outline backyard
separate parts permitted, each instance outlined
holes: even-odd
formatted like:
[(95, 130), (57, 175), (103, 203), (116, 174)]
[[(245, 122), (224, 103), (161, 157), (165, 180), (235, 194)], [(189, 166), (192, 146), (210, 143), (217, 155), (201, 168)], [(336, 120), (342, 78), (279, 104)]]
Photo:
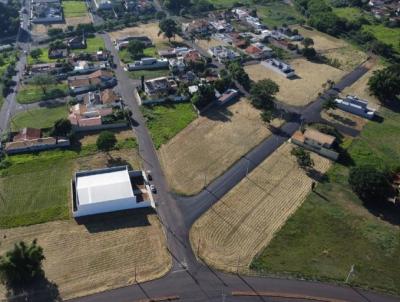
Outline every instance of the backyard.
[[(303, 202), (311, 189), (311, 185), (314, 180), (306, 175), (305, 171), (299, 167), (294, 156), (289, 153), (294, 146), (289, 143), (285, 143), (238, 184), (201, 217), (192, 227), (190, 235), (193, 250), (198, 252), (198, 256), (207, 263), (221, 270), (233, 272), (238, 271), (245, 272), (256, 254), (270, 242), (276, 232), (297, 209)], [(315, 163), (315, 170), (322, 174), (330, 167), (330, 161), (322, 157), (313, 154), (312, 157)]]
[(61, 83), (59, 84), (50, 84), (45, 86), (45, 93), (42, 88), (42, 87), (35, 85), (28, 84), (21, 87), (18, 91), (17, 98), (17, 102), (21, 104), (26, 104), (33, 103), (46, 100), (58, 98), (66, 96), (68, 93), (68, 85), (65, 83)]
[[(227, 107), (213, 108), (197, 119), (167, 143), (160, 148), (159, 153), (164, 172), (171, 188), (180, 194), (193, 195), (200, 191), (203, 187), (221, 174), (250, 150), (271, 134), (260, 118), (260, 112), (252, 107), (245, 98), (238, 102)], [(273, 122), (279, 125), (279, 120)]]
[(154, 144), (157, 149), (167, 142), (183, 129), (192, 121), (197, 117), (196, 112), (195, 112), (191, 103), (170, 103), (151, 106), (143, 106), (141, 107), (143, 114), (146, 119), (146, 123), (152, 137)]
[[(128, 50), (126, 48), (124, 49), (119, 51), (119, 57), (123, 63), (129, 63), (133, 61), (135, 61), (134, 60)], [(145, 48), (143, 52), (144, 57), (158, 57), (157, 50), (155, 47), (147, 47), (149, 48)]]
[(86, 38), (87, 48), (83, 50), (80, 51), (82, 52), (93, 53), (98, 51), (100, 49), (105, 49), (105, 46), (104, 41), (101, 37), (97, 36), (96, 37)]
[(339, 81), (345, 74), (342, 70), (323, 64), (314, 63), (304, 59), (296, 59), (288, 62), (295, 71), (297, 78), (289, 79), (259, 64), (244, 66), (245, 70), (253, 81), (258, 81), (264, 79), (271, 79), (277, 83), (280, 88), (276, 98), (280, 101), (293, 106), (304, 106), (315, 100), (318, 96), (318, 92), (323, 92), (323, 86), (328, 80)]
[[(252, 268), (266, 273), (279, 274), (287, 274), (309, 279), (330, 280), (340, 282), (344, 281), (351, 266), (355, 264), (355, 270), (350, 279), (350, 284), (363, 287), (400, 294), (400, 285), (398, 277), (400, 269), (400, 263), (398, 257), (400, 250), (399, 210), (389, 205), (378, 209), (365, 206), (352, 191), (347, 183), (349, 167), (336, 163), (327, 174), (327, 181), (318, 185), (315, 192), (311, 193), (301, 208), (293, 215), (260, 256), (253, 261)], [(382, 168), (389, 167), (396, 168), (400, 159), (400, 145), (397, 139), (400, 128), (400, 114), (394, 112), (382, 107), (379, 114), (384, 118), (383, 123), (370, 122), (365, 126), (361, 136), (351, 141), (345, 140), (344, 146), (352, 160), (355, 164), (376, 164)]]

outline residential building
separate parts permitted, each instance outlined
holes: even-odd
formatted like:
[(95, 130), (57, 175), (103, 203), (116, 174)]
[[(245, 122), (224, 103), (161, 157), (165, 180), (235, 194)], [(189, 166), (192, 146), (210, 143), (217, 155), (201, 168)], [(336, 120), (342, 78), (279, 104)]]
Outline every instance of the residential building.
[(111, 0), (94, 0), (94, 3), (97, 10), (111, 10), (113, 7), (113, 5)]
[(204, 19), (197, 19), (199, 20), (194, 20), (191, 22), (182, 24), (182, 32), (187, 34), (196, 35), (205, 35), (209, 34), (211, 28), (210, 27), (210, 22)]
[(203, 60), (203, 58), (200, 53), (196, 50), (190, 50), (183, 54), (182, 53), (182, 57), (185, 63), (186, 64), (198, 62), (202, 62)]
[(261, 62), (261, 64), (265, 67), (274, 71), (286, 77), (287, 78), (291, 78), (296, 76), (295, 71), (291, 66), (279, 60), (275, 59), (268, 59), (266, 60)]
[(55, 63), (43, 63), (41, 64), (36, 64), (29, 66), (28, 65), (29, 71), (29, 72), (33, 74), (40, 73), (48, 73), (54, 70), (55, 69), (57, 64)]
[(232, 11), (236, 17), (237, 18), (241, 20), (245, 20), (249, 15), (250, 17), (250, 15), (247, 11), (240, 8), (236, 8), (232, 9)]
[(337, 160), (340, 154), (334, 150), (334, 145), (337, 139), (333, 136), (322, 133), (314, 129), (309, 128), (303, 133), (300, 131), (296, 131), (291, 138), (291, 142), (306, 149), (317, 153), (328, 158), (333, 160)]
[(33, 23), (58, 23), (63, 21), (63, 16), (61, 4), (61, 0), (31, 0), (31, 18)]
[(376, 109), (370, 108), (368, 105), (368, 101), (364, 100), (361, 99), (355, 96), (347, 95), (344, 99), (340, 99), (340, 98), (335, 99), (335, 103), (338, 108), (344, 111), (349, 112), (353, 114), (358, 115), (365, 118), (372, 119), (373, 119), (375, 115)]
[(259, 43), (255, 43), (249, 46), (245, 49), (246, 54), (250, 56), (251, 58), (256, 59), (263, 59), (271, 57), (273, 53), (273, 50), (270, 48), (261, 43), (257, 42)]
[(238, 98), (239, 97), (239, 93), (237, 90), (233, 89), (227, 89), (217, 100), (218, 104), (221, 105), (222, 105), (229, 102), (234, 100)]
[(216, 21), (212, 21), (209, 23), (215, 32), (220, 33), (228, 33), (233, 31), (233, 26), (225, 20), (218, 20)]
[(185, 61), (184, 61), (183, 57), (178, 57), (180, 58), (175, 58), (169, 59), (169, 69), (174, 73), (180, 73), (184, 71), (185, 71), (186, 67)]
[(187, 47), (176, 47), (178, 48), (173, 48), (165, 50), (159, 50), (158, 53), (161, 57), (171, 58), (180, 56), (186, 53), (191, 50)]
[(168, 68), (169, 64), (169, 63), (168, 59), (164, 58), (159, 59), (155, 58), (142, 58), (142, 59), (133, 63), (128, 63), (127, 66), (127, 70), (129, 71), (142, 70), (146, 70), (159, 69)]
[(149, 96), (154, 96), (166, 94), (170, 94), (171, 90), (176, 90), (178, 85), (174, 79), (169, 77), (161, 77), (149, 80), (148, 80), (144, 82), (144, 87), (145, 93)]
[(209, 49), (208, 52), (211, 56), (216, 57), (219, 62), (222, 63), (235, 59), (241, 56), (236, 52), (229, 48), (224, 46), (217, 46)]
[(153, 6), (151, 1), (147, 0), (123, 0), (123, 4), (126, 10), (135, 14), (142, 14), (148, 12), (154, 11), (154, 6)]
[(251, 27), (257, 31), (260, 31), (266, 28), (265, 27), (261, 22), (260, 19), (256, 17), (249, 16), (245, 18), (246, 23), (251, 26)]
[(51, 59), (59, 59), (66, 58), (68, 55), (68, 50), (66, 49), (49, 49), (48, 53), (48, 57)]
[(73, 217), (79, 217), (103, 213), (107, 213), (124, 210), (151, 207), (155, 207), (154, 201), (145, 171), (129, 171), (127, 166), (116, 167), (77, 172), (72, 181), (72, 211)]
[(93, 107), (100, 108), (122, 108), (122, 104), (121, 97), (112, 89), (106, 89), (102, 91), (90, 92), (89, 92), (82, 97), (83, 104), (84, 104), (89, 108), (95, 108)]
[(68, 78), (68, 83), (71, 93), (75, 94), (84, 93), (92, 90), (109, 88), (114, 86), (118, 83), (112, 72), (104, 70), (99, 70), (87, 75), (72, 76)]
[(72, 38), (67, 41), (67, 44), (70, 49), (84, 49), (87, 47), (85, 35), (84, 34), (81, 36), (77, 36)]

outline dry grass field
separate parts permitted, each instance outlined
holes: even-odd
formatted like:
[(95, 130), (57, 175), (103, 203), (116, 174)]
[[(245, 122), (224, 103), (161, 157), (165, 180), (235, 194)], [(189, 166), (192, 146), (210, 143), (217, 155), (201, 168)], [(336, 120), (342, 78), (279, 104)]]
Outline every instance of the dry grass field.
[[(149, 23), (145, 24), (141, 24), (135, 27), (129, 27), (118, 31), (110, 32), (109, 34), (112, 40), (114, 40), (128, 36), (146, 36), (150, 38), (156, 46), (160, 46), (159, 47), (168, 45), (168, 39), (164, 38), (163, 35), (158, 36), (159, 28), (158, 23)], [(180, 42), (183, 40), (178, 36), (174, 39), (176, 40), (172, 39), (172, 41)]]
[(201, 48), (205, 51), (208, 51), (209, 48), (218, 46), (223, 45), (227, 45), (225, 42), (212, 38), (209, 40), (196, 40), (195, 43)]
[[(141, 282), (160, 277), (168, 271), (171, 265), (171, 260), (165, 246), (165, 241), (161, 226), (155, 213), (146, 211), (140, 211), (134, 213), (128, 212), (120, 214), (101, 216), (79, 225), (74, 220), (53, 222), (26, 227), (0, 230), (0, 255), (11, 248), (15, 242), (22, 240), (31, 241), (35, 238), (39, 239), (38, 244), (43, 247), (45, 256), (44, 269), (49, 280), (56, 283), (63, 299), (68, 299), (135, 283), (135, 270), (137, 281)], [(0, 286), (0, 296), (4, 296), (6, 290)]]
[(182, 194), (192, 195), (198, 192), (204, 187), (205, 180), (207, 184), (217, 177), (233, 164), (243, 155), (258, 144), (264, 139), (270, 135), (270, 132), (260, 118), (260, 112), (252, 107), (246, 99), (241, 99), (240, 101), (226, 108), (211, 111), (205, 116), (199, 118), (194, 121), (166, 144), (161, 147), (159, 151), (159, 155), (167, 178), (170, 186), (173, 190)]
[(318, 52), (322, 52), (333, 49), (337, 49), (342, 48), (348, 46), (348, 44), (344, 41), (318, 31), (314, 29), (315, 30), (310, 30), (300, 26), (294, 26), (293, 29), (297, 29), (302, 36), (312, 38), (314, 42), (314, 46), (313, 46)]
[(345, 74), (342, 70), (340, 70), (327, 65), (314, 63), (304, 59), (296, 59), (288, 62), (295, 70), (298, 77), (293, 79), (288, 79), (277, 73), (267, 68), (260, 64), (245, 66), (245, 70), (253, 81), (258, 81), (264, 79), (271, 79), (279, 85), (280, 89), (279, 93), (277, 95), (278, 100), (290, 105), (297, 106), (304, 106), (315, 100), (320, 92), (324, 91), (322, 85), (329, 80), (339, 81)]
[[(96, 132), (81, 134), (81, 137), (78, 137), (81, 144), (84, 145), (96, 144), (96, 141), (101, 131), (96, 131)], [(114, 130), (110, 129), (112, 130), (107, 130), (114, 133), (118, 141), (120, 141), (125, 139), (134, 138), (133, 131), (128, 129), (126, 130), (122, 130), (118, 129)]]
[(329, 109), (329, 110), (321, 112), (321, 117), (326, 120), (335, 123), (361, 131), (368, 121), (368, 120), (356, 115), (343, 111), (339, 109)]
[[(290, 155), (290, 151), (293, 147), (290, 143), (286, 143), (274, 153), (244, 179), (201, 217), (193, 226), (190, 233), (190, 238), (194, 251), (198, 251), (200, 258), (214, 267), (227, 271), (246, 270), (254, 257), (270, 242), (274, 235), (303, 202), (311, 189), (312, 180), (303, 170), (299, 168), (294, 157)], [(330, 165), (330, 161), (317, 155), (311, 154), (315, 164), (315, 169), (321, 173), (325, 173)]]
[(79, 17), (68, 17), (65, 19), (67, 27), (69, 25), (75, 26), (79, 24), (87, 24), (92, 23), (92, 21), (89, 15), (87, 13), (85, 16)]

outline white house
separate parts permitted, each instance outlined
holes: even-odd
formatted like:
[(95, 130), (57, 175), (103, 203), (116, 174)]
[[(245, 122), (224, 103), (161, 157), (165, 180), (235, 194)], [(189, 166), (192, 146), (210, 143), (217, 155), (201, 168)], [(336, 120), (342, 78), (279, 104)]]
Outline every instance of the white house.
[(172, 72), (182, 72), (186, 69), (186, 65), (183, 57), (179, 57), (177, 58), (169, 59), (169, 67)]
[(335, 99), (336, 106), (340, 109), (363, 117), (366, 118), (371, 119), (374, 117), (376, 110), (372, 108), (368, 107), (368, 101), (360, 99), (359, 98), (355, 96), (347, 95), (346, 98), (342, 99)]
[(143, 58), (139, 61), (135, 61), (134, 63), (128, 63), (126, 68), (130, 71), (139, 70), (146, 70), (157, 69), (168, 68), (169, 64), (169, 63), (168, 59), (164, 58), (159, 59), (155, 58)]
[(261, 64), (265, 67), (274, 71), (286, 77), (286, 78), (290, 78), (295, 76), (295, 72), (293, 68), (289, 65), (283, 62), (276, 59), (268, 59), (266, 60), (261, 62)]
[(208, 51), (208, 53), (212, 56), (217, 58), (220, 63), (236, 59), (236, 58), (240, 57), (240, 55), (231, 49), (224, 46), (217, 46), (215, 47), (211, 47)]
[(73, 207), (73, 217), (78, 217), (130, 209), (149, 207), (154, 207), (154, 202), (146, 175), (143, 171), (129, 171), (127, 166), (115, 167), (89, 171), (77, 172), (72, 183), (73, 189)]
[(97, 9), (100, 10), (111, 10), (113, 6), (112, 7), (112, 2), (109, 0), (94, 0), (94, 3)]

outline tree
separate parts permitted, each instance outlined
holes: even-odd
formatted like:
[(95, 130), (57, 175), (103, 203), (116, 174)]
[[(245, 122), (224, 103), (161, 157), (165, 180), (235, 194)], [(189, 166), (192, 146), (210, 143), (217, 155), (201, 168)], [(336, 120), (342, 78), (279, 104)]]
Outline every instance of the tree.
[(306, 47), (301, 50), (302, 55), (309, 60), (311, 60), (315, 58), (317, 54), (316, 50), (312, 47)]
[(43, 94), (47, 94), (47, 86), (55, 83), (55, 79), (53, 76), (45, 74), (41, 75), (36, 75), (32, 80), (32, 84), (39, 86), (40, 86), (43, 92)]
[(307, 37), (305, 38), (301, 41), (301, 43), (305, 48), (307, 48), (314, 45), (314, 40), (311, 38)]
[(227, 65), (228, 70), (233, 78), (235, 80), (247, 90), (249, 90), (250, 89), (251, 81), (248, 75), (241, 65), (238, 61), (232, 61), (234, 62), (229, 62)]
[(42, 54), (43, 53), (41, 48), (38, 48), (34, 49), (30, 52), (30, 56), (35, 60), (39, 60), (38, 59)]
[(371, 93), (377, 97), (380, 101), (384, 102), (396, 99), (400, 93), (400, 64), (395, 64), (385, 68), (381, 70), (374, 71), (373, 75), (371, 77), (368, 82), (368, 86)]
[(67, 119), (63, 118), (64, 119), (60, 119), (55, 122), (51, 132), (52, 137), (53, 136), (67, 136), (70, 132), (72, 128), (71, 122)]
[(11, 36), (17, 34), (19, 27), (19, 20), (18, 5), (12, 1), (7, 1), (4, 3), (5, 2), (0, 2), (0, 37), (6, 37)]
[(387, 173), (383, 172), (379, 170), (373, 166), (369, 165), (360, 165), (362, 166), (357, 166), (350, 169), (349, 177), (348, 181), (352, 189), (362, 200), (367, 201), (372, 201), (379, 202), (386, 199), (389, 195), (391, 191), (391, 187), (388, 178)]
[(109, 131), (102, 131), (97, 139), (96, 144), (97, 148), (102, 151), (107, 152), (108, 152), (114, 148), (117, 142), (117, 140), (115, 134)]
[(164, 19), (160, 21), (159, 26), (160, 30), (158, 34), (159, 35), (163, 34), (166, 38), (167, 37), (169, 42), (172, 37), (176, 37), (174, 36), (179, 33), (178, 27), (176, 22), (174, 20), (170, 19)]
[(133, 40), (129, 42), (127, 49), (128, 51), (134, 59), (139, 59), (143, 57), (143, 52), (145, 48), (145, 44), (142, 42), (137, 40)]
[(279, 86), (273, 81), (269, 79), (265, 79), (259, 81), (253, 85), (250, 91), (250, 99), (252, 104), (255, 108), (269, 111), (275, 109), (275, 96), (279, 91)]
[(304, 148), (300, 147), (295, 147), (291, 150), (291, 154), (296, 157), (298, 165), (302, 168), (305, 169), (312, 168), (314, 165), (314, 161), (311, 159), (310, 152), (306, 151)]
[(13, 249), (8, 251), (4, 256), (0, 256), (0, 279), (3, 284), (10, 288), (15, 289), (31, 285), (34, 281), (44, 277), (44, 272), (42, 268), (42, 262), (45, 258), (43, 254), (43, 250), (37, 243), (36, 238), (30, 245), (22, 241), (14, 245)]
[(334, 98), (330, 98), (324, 102), (323, 105), (323, 109), (326, 110), (332, 109), (336, 109), (337, 106), (335, 101)]
[(191, 102), (199, 109), (201, 109), (205, 107), (212, 102), (215, 98), (215, 91), (213, 86), (211, 85), (200, 85), (198, 90), (192, 97)]

